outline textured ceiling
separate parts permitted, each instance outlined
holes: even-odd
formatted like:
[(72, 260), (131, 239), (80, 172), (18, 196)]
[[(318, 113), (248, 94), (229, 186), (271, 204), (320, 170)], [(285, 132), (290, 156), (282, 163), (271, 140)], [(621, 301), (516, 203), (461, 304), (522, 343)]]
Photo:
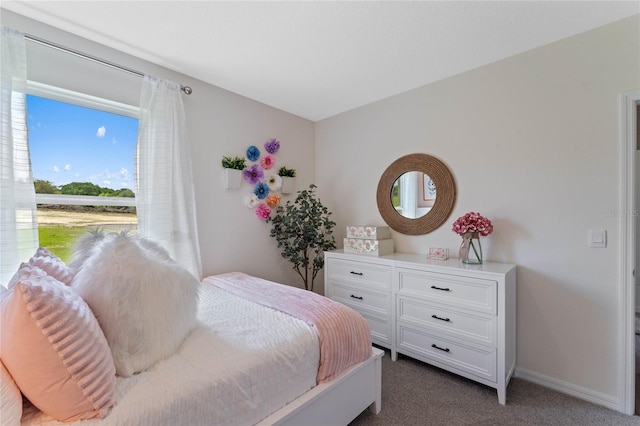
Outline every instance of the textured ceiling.
[(316, 121), (480, 66), (639, 13), (640, 1), (535, 1), (493, 2), (489, 1), (445, 2), (426, 1), (344, 2), (138, 1), (19, 1), (3, 0), (1, 4), (4, 8), (136, 56), (302, 117)]

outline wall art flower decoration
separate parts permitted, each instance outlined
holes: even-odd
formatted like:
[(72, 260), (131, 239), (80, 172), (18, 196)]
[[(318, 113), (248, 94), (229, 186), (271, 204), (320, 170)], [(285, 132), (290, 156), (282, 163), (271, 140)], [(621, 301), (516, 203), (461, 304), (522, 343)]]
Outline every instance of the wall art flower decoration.
[(252, 194), (248, 194), (245, 198), (245, 205), (250, 208), (256, 208), (260, 202), (258, 198), (255, 194), (251, 193)]
[(254, 190), (254, 194), (261, 200), (266, 198), (269, 194), (269, 189), (268, 185), (262, 182), (261, 182), (256, 185), (256, 186)]
[(250, 146), (247, 150), (246, 154), (248, 159), (251, 161), (257, 161), (260, 156), (260, 150), (255, 146)]
[(255, 164), (250, 167), (244, 169), (243, 173), (244, 177), (247, 181), (253, 185), (257, 184), (263, 179), (264, 175), (263, 169), (259, 165)]
[(292, 193), (292, 190), (285, 192), (284, 180), (288, 177), (295, 177), (295, 169), (288, 169), (282, 166), (279, 171), (274, 170), (276, 163), (276, 158), (274, 154), (280, 150), (280, 140), (273, 138), (264, 141), (264, 151), (254, 145), (249, 146), (246, 150), (246, 159), (255, 163), (250, 166), (244, 168), (244, 159), (242, 159), (243, 165), (242, 175), (246, 181), (253, 186), (250, 193), (246, 194), (243, 201), (246, 207), (254, 209), (256, 214), (260, 219), (268, 221), (273, 209), (279, 207), (282, 200), (282, 194)]
[(283, 181), (282, 182), (282, 177), (276, 174), (273, 174), (266, 176), (265, 180), (271, 191), (277, 191), (281, 189)]
[(270, 216), (271, 212), (271, 208), (266, 204), (264, 203), (260, 203), (262, 204), (259, 204), (256, 210), (256, 214), (259, 218), (263, 220), (267, 220)]
[(265, 142), (265, 148), (268, 153), (273, 154), (277, 152), (280, 147), (280, 143), (277, 139), (273, 138), (275, 139), (269, 139), (269, 140)]
[(269, 207), (274, 208), (280, 203), (281, 198), (278, 194), (274, 193), (272, 193), (267, 196), (265, 201)]
[(265, 156), (260, 159), (260, 165), (266, 170), (271, 169), (275, 164), (275, 160), (274, 156), (269, 154)]

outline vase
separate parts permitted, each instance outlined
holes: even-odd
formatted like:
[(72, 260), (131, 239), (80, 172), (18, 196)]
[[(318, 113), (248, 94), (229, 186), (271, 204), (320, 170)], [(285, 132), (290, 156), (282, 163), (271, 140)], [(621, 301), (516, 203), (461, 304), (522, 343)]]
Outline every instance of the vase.
[(480, 239), (480, 236), (478, 232), (468, 232), (461, 235), (463, 239), (459, 252), (459, 256), (463, 263), (468, 264), (483, 264), (483, 257)]

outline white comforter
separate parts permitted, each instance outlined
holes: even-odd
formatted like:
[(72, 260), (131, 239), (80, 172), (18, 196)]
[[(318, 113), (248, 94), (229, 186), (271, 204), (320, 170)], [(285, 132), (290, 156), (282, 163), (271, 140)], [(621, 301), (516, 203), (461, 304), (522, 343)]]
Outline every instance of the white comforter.
[[(214, 286), (203, 283), (200, 294), (199, 309), (200, 326), (189, 335), (178, 352), (172, 357), (157, 364), (149, 370), (129, 378), (118, 378), (116, 405), (105, 419), (85, 421), (81, 424), (134, 425), (250, 425), (254, 424), (314, 387), (319, 361), (319, 347), (316, 333), (302, 321), (283, 313), (246, 301)], [(31, 406), (25, 406), (22, 424), (60, 424)]]

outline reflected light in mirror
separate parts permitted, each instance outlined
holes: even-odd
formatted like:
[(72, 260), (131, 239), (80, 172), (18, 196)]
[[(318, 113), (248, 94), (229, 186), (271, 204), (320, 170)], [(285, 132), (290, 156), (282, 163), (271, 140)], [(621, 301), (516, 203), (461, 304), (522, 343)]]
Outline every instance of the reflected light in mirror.
[(413, 219), (422, 217), (430, 211), (434, 204), (436, 196), (436, 189), (435, 184), (428, 174), (416, 171), (410, 171), (403, 174), (396, 179), (391, 189), (391, 202), (397, 213), (406, 218)]

